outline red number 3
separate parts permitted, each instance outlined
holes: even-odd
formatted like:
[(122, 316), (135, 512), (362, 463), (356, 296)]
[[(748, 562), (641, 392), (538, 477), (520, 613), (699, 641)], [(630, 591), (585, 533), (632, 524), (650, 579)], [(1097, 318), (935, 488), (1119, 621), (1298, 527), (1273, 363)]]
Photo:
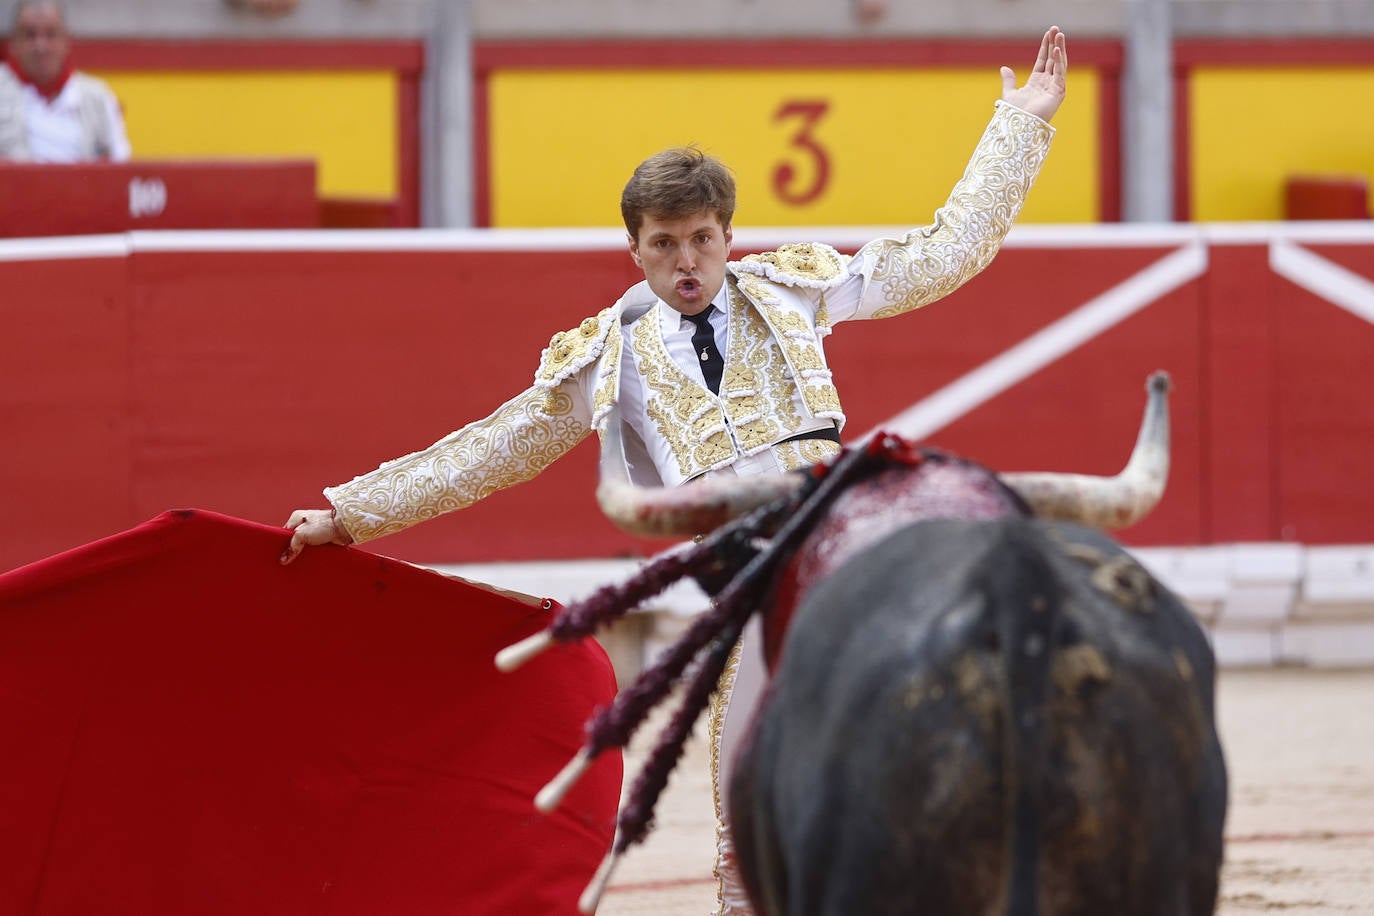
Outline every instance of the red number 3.
[(784, 203), (796, 206), (812, 203), (823, 194), (829, 182), (830, 172), (830, 160), (826, 150), (814, 137), (813, 131), (828, 111), (829, 101), (785, 101), (774, 114), (774, 123), (791, 118), (800, 118), (800, 125), (791, 138), (791, 145), (811, 160), (812, 181), (799, 187), (798, 171), (791, 162), (781, 162), (773, 169), (772, 182), (774, 191)]

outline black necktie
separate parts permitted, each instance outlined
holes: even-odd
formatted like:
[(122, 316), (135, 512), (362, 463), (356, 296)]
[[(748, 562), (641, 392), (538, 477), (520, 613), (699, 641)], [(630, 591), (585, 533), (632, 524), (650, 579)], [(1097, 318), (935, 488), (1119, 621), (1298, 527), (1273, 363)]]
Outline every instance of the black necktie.
[(712, 392), (718, 394), (724, 366), (722, 357), (717, 346), (709, 317), (716, 308), (712, 305), (697, 315), (688, 315), (684, 316), (697, 327), (691, 339), (694, 349), (700, 361), (705, 381)]

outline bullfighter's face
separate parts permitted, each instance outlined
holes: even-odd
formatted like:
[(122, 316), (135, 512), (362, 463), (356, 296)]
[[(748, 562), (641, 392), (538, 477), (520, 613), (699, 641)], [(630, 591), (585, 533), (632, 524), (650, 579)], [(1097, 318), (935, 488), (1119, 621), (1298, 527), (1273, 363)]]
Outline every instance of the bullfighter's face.
[(722, 224), (714, 213), (704, 211), (683, 217), (664, 219), (646, 215), (636, 236), (629, 238), (629, 250), (636, 265), (642, 269), (651, 288), (658, 297), (679, 313), (693, 315), (700, 313), (712, 302), (724, 283), (732, 236), (731, 226)]

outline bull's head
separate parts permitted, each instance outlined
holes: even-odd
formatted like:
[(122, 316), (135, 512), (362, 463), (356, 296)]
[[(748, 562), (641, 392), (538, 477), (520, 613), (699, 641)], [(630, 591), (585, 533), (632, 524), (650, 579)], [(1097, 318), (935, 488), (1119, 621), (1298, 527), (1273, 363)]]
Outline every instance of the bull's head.
[[(1125, 468), (1114, 477), (1046, 472), (1003, 473), (999, 476), (1038, 516), (1078, 522), (1105, 530), (1126, 527), (1142, 519), (1161, 499), (1168, 475), (1170, 438), (1167, 398), (1170, 382), (1167, 372), (1155, 372), (1147, 382), (1148, 401), (1135, 447)], [(805, 483), (801, 475), (711, 478), (674, 488), (641, 488), (631, 484), (625, 471), (619, 420), (614, 414), (608, 423), (602, 455), (598, 501), (605, 515), (628, 533), (652, 537), (700, 535), (713, 530), (744, 513), (795, 493)]]

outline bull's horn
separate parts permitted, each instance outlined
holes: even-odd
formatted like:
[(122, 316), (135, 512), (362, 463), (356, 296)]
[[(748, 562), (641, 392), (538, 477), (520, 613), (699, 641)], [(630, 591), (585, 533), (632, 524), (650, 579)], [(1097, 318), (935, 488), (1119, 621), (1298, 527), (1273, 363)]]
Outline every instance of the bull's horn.
[(1075, 521), (1103, 529), (1124, 528), (1142, 519), (1160, 501), (1168, 478), (1170, 437), (1167, 395), (1170, 385), (1169, 373), (1157, 371), (1147, 381), (1148, 400), (1137, 441), (1126, 467), (1114, 477), (1044, 472), (1010, 473), (1001, 475), (1001, 479), (1021, 496), (1040, 517)]
[(607, 417), (602, 446), (600, 480), (596, 496), (601, 509), (612, 522), (628, 533), (649, 537), (681, 537), (707, 533), (755, 508), (793, 494), (803, 483), (803, 477), (797, 474), (710, 478), (672, 488), (639, 487), (632, 483), (627, 474), (619, 410), (613, 410)]

